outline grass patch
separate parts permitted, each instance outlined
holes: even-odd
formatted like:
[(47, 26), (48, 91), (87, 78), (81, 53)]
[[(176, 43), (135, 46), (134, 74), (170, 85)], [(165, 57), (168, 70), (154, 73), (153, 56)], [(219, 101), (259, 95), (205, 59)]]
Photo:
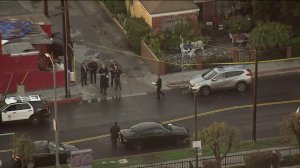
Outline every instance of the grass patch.
[[(116, 168), (128, 166), (132, 165), (145, 164), (150, 164), (168, 161), (173, 160), (177, 160), (189, 158), (194, 157), (195, 150), (191, 148), (184, 148), (182, 149), (178, 149), (166, 151), (159, 152), (155, 152), (146, 154), (127, 156), (117, 158), (105, 159), (96, 160), (92, 163), (94, 168), (100, 168), (105, 166), (107, 168)], [(287, 139), (279, 138), (264, 139), (260, 139), (255, 143), (248, 141), (241, 141), (239, 145), (233, 146), (230, 152), (238, 152), (252, 150), (267, 148), (277, 147), (290, 146), (296, 146), (297, 144), (296, 139), (293, 137)], [(202, 145), (202, 155), (207, 156), (212, 155), (212, 152), (207, 145)], [(121, 159), (126, 159), (129, 163), (121, 164), (118, 162)], [(225, 151), (225, 147), (220, 150)], [(113, 161), (115, 163), (110, 163)]]

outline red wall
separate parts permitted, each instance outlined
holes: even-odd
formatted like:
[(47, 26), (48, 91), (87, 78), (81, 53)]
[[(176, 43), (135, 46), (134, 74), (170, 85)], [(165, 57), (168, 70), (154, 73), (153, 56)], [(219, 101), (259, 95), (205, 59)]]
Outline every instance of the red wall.
[[(21, 83), (24, 80), (23, 84), (25, 85), (25, 90), (28, 91), (36, 90), (40, 89), (53, 88), (53, 76), (52, 71), (46, 72), (39, 70), (38, 65), (38, 55), (24, 56), (16, 56), (4, 55), (0, 55), (0, 93), (11, 93), (16, 92), (17, 88), (17, 84)], [(64, 71), (56, 72), (57, 82), (57, 87), (64, 86)]]

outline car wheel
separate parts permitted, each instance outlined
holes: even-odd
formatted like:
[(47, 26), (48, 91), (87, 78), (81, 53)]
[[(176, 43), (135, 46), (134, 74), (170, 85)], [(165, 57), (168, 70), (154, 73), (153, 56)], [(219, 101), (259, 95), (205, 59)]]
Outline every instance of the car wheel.
[(244, 92), (247, 88), (247, 84), (244, 82), (239, 82), (238, 84), (237, 82), (236, 89), (240, 92)]
[(138, 141), (139, 142), (135, 142), (133, 145), (133, 149), (136, 151), (141, 151), (143, 148), (143, 143)]
[(200, 89), (201, 95), (206, 96), (208, 96), (209, 95), (211, 91), (209, 87), (205, 86), (206, 87), (203, 87)]
[(36, 115), (34, 115), (30, 117), (30, 121), (32, 125), (38, 125), (39, 124), (41, 120), (39, 119), (41, 118)]

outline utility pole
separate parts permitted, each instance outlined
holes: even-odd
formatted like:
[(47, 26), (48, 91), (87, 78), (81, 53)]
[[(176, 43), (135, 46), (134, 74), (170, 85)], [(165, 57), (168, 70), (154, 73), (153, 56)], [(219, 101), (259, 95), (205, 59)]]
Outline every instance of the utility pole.
[(44, 0), (43, 3), (44, 1), (44, 14), (48, 17), (49, 16), (48, 13), (48, 0)]
[(68, 85), (68, 58), (66, 57), (68, 57), (67, 53), (68, 55), (67, 48), (67, 42), (66, 25), (66, 10), (67, 6), (66, 5), (65, 0), (61, 0), (62, 19), (62, 24), (64, 47), (63, 46), (64, 59), (64, 63), (65, 85), (65, 97), (67, 98), (71, 97), (69, 96), (70, 94), (69, 95)]
[(258, 53), (255, 49), (254, 51), (255, 59), (255, 71), (254, 86), (254, 90), (253, 105), (253, 131), (252, 138), (253, 142), (256, 142), (256, 119), (257, 105), (256, 107), (257, 103), (257, 81), (258, 77), (257, 79), (258, 69)]
[(65, 5), (66, 9), (65, 7), (66, 23), (66, 31), (67, 41), (66, 39), (67, 43), (67, 48), (68, 56), (67, 54), (68, 60), (68, 67), (70, 71), (73, 71), (72, 62), (73, 64), (73, 44), (71, 39), (70, 22), (69, 11), (68, 0), (65, 0)]
[[(195, 108), (194, 106), (195, 110), (194, 114), (195, 122), (195, 141), (198, 141), (198, 131), (197, 116), (197, 102), (196, 100), (197, 94), (195, 90), (194, 95), (194, 104)], [(197, 146), (195, 152), (195, 156), (196, 164), (195, 162), (196, 168), (198, 168), (198, 148)]]

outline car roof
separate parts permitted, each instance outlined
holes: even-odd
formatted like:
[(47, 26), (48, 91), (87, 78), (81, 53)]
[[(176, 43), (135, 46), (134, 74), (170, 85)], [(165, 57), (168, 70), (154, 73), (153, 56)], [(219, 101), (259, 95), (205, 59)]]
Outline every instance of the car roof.
[(24, 102), (37, 101), (41, 101), (41, 97), (38, 95), (31, 95), (27, 96), (16, 96), (8, 97), (5, 99), (5, 103), (8, 104), (19, 102)]
[(237, 66), (218, 66), (220, 67), (215, 67), (214, 70), (218, 72), (217, 73), (225, 72), (234, 71), (238, 71), (236, 70), (243, 71), (245, 70), (245, 68)]
[(140, 123), (131, 127), (131, 128), (136, 130), (139, 131), (150, 128), (154, 128), (161, 127), (161, 124), (160, 124), (156, 122), (142, 122), (144, 123)]

